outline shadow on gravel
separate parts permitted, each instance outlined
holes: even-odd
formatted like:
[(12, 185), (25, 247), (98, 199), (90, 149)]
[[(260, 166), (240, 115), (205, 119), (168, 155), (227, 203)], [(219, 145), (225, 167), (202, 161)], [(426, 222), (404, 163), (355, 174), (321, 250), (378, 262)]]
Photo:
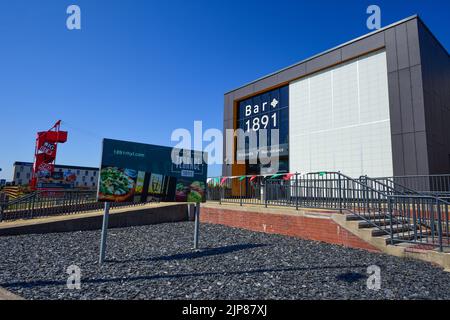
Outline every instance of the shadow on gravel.
[(239, 251), (251, 249), (264, 247), (269, 246), (266, 244), (241, 244), (237, 245), (233, 245), (201, 250), (197, 251), (166, 256), (157, 257), (153, 258), (131, 259), (125, 260), (106, 260), (106, 262), (113, 263), (127, 263), (134, 262), (157, 261), (167, 261), (180, 260), (195, 259), (205, 257), (220, 255), (226, 254)]
[(365, 275), (360, 273), (350, 272), (346, 272), (348, 273), (343, 273), (338, 275), (336, 278), (337, 280), (349, 283), (352, 283), (357, 282), (363, 279), (365, 279), (368, 277)]
[[(344, 269), (348, 270), (355, 269), (364, 269), (368, 267), (368, 265), (356, 265), (350, 266), (347, 265), (343, 266), (335, 266), (313, 267), (303, 267), (281, 268), (272, 268), (222, 272), (187, 273), (183, 274), (166, 274), (131, 277), (127, 278), (122, 277), (116, 278), (90, 279), (82, 279), (82, 283), (98, 284), (120, 282), (127, 282), (151, 280), (165, 280), (194, 277), (207, 277), (241, 275), (249, 275), (263, 273), (290, 272), (307, 271), (339, 270)], [(4, 283), (0, 283), (0, 286), (7, 288), (25, 288), (51, 286), (66, 286), (67, 282), (66, 280), (62, 281), (58, 280), (35, 280), (37, 281)]]

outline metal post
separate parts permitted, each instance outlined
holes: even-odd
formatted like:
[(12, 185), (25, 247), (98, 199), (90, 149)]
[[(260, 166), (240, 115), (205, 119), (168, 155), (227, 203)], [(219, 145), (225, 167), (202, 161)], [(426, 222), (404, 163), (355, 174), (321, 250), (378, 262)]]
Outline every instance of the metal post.
[(393, 213), (392, 200), (393, 200), (389, 195), (388, 198), (388, 208), (389, 212), (390, 226), (390, 233), (391, 245), (395, 244), (394, 243), (393, 228)]
[(195, 219), (194, 238), (194, 250), (198, 250), (199, 232), (199, 225), (200, 207), (200, 203), (197, 203), (195, 207)]
[(338, 174), (339, 190), (339, 210), (342, 215), (342, 206), (343, 200), (342, 193), (341, 176), (339, 172)]
[(438, 218), (438, 234), (439, 248), (440, 252), (443, 252), (443, 243), (442, 226), (442, 222), (441, 209), (439, 201), (439, 199), (436, 199), (437, 212)]
[(295, 184), (296, 188), (296, 210), (300, 209), (299, 208), (299, 195), (298, 180), (298, 173), (296, 173), (295, 176), (296, 176), (296, 180)]
[(242, 206), (242, 181), (239, 181), (240, 195), (240, 206)]
[(268, 191), (267, 184), (267, 180), (264, 176), (263, 180), (264, 178), (264, 196), (265, 208), (269, 207), (268, 206)]
[(107, 234), (109, 218), (110, 203), (109, 202), (105, 202), (104, 209), (103, 223), (102, 227), (101, 240), (100, 249), (99, 264), (102, 264), (104, 261), (106, 252), (106, 248)]
[(222, 202), (222, 194), (223, 186), (221, 185), (219, 185), (219, 203), (221, 206)]

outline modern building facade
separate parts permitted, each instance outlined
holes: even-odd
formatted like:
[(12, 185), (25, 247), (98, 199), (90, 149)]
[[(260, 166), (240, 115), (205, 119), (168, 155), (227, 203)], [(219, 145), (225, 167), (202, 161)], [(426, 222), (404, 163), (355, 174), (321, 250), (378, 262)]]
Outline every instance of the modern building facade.
[[(418, 16), (413, 16), (329, 50), (226, 93), (224, 99), (224, 129), (242, 129), (246, 132), (264, 129), (279, 129), (279, 140), (276, 146), (269, 141), (269, 146), (280, 151), (280, 172), (301, 172), (338, 171), (353, 177), (366, 175), (374, 177), (439, 174), (450, 173), (450, 61), (448, 52), (433, 35)], [(264, 174), (264, 166), (260, 164), (249, 164), (254, 152), (237, 148), (237, 138), (233, 141), (235, 153), (233, 164), (227, 163), (226, 152), (227, 141), (225, 137), (223, 176)], [(246, 164), (236, 164), (237, 158), (246, 160)]]
[[(70, 166), (62, 165), (55, 165), (55, 172), (60, 173), (62, 177), (72, 177), (70, 180), (73, 187), (76, 188), (93, 189), (97, 188), (99, 169), (91, 167)], [(30, 182), (32, 174), (32, 170), (33, 164), (28, 162), (15, 162), (13, 165), (13, 177), (12, 181), (14, 185), (28, 185)]]

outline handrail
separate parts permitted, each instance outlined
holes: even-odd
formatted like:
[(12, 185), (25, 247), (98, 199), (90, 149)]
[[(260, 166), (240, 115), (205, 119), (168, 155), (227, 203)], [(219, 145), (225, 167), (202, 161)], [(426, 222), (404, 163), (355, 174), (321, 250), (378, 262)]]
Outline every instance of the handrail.
[(262, 180), (257, 189), (249, 188), (247, 179), (240, 182), (238, 187), (233, 185), (231, 179), (224, 184), (208, 185), (210, 194), (212, 200), (219, 200), (220, 204), (224, 202), (243, 203), (253, 204), (283, 206), (293, 206), (297, 209), (301, 207), (339, 209), (339, 211), (347, 211), (361, 220), (367, 222), (364, 227), (370, 226), (374, 235), (388, 235), (392, 245), (398, 242), (409, 242), (434, 245), (439, 244), (439, 249), (450, 244), (449, 218), (448, 217), (450, 204), (446, 200), (427, 194), (423, 194), (392, 181), (381, 182), (368, 177), (352, 178), (340, 172), (330, 171), (323, 171), (304, 174), (296, 174), (282, 183), (278, 180)]
[[(432, 192), (428, 193), (417, 191), (390, 180), (394, 185), (399, 186), (399, 187), (411, 192), (413, 194), (408, 194), (404, 192), (399, 192), (402, 194), (406, 196), (406, 197), (415, 198), (414, 194), (418, 196), (418, 197), (431, 198), (435, 200), (438, 200), (446, 204), (450, 204), (450, 202), (441, 198), (441, 197), (437, 196), (437, 194)], [(372, 178), (365, 176), (363, 177), (373, 182), (385, 185), (385, 184), (377, 180), (378, 179), (383, 179), (381, 178)], [(390, 187), (386, 185), (388, 187), (396, 191), (398, 191), (394, 188)]]

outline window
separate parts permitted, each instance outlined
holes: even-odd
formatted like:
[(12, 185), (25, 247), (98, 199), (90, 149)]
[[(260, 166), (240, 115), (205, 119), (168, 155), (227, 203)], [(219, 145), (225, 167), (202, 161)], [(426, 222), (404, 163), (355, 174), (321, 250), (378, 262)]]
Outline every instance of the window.
[(77, 175), (80, 175), (80, 170), (77, 170)]
[(20, 172), (17, 172), (16, 174), (16, 178), (19, 179), (20, 177)]
[[(97, 172), (95, 170), (93, 173), (93, 176), (96, 176), (97, 174)], [(450, 155), (449, 154), (449, 156), (450, 156)], [(450, 158), (449, 157), (449, 159), (450, 159)]]
[(27, 179), (30, 179), (31, 174), (29, 173), (26, 174)]
[(94, 177), (91, 177), (90, 181), (91, 180), (92, 183), (94, 181)]
[(86, 177), (84, 175), (82, 178), (83, 183), (84, 182), (86, 181)]
[(85, 172), (85, 176), (88, 176), (89, 173), (90, 172), (86, 170)]
[(24, 171), (24, 167), (22, 165), (20, 168), (20, 172), (23, 172)]

